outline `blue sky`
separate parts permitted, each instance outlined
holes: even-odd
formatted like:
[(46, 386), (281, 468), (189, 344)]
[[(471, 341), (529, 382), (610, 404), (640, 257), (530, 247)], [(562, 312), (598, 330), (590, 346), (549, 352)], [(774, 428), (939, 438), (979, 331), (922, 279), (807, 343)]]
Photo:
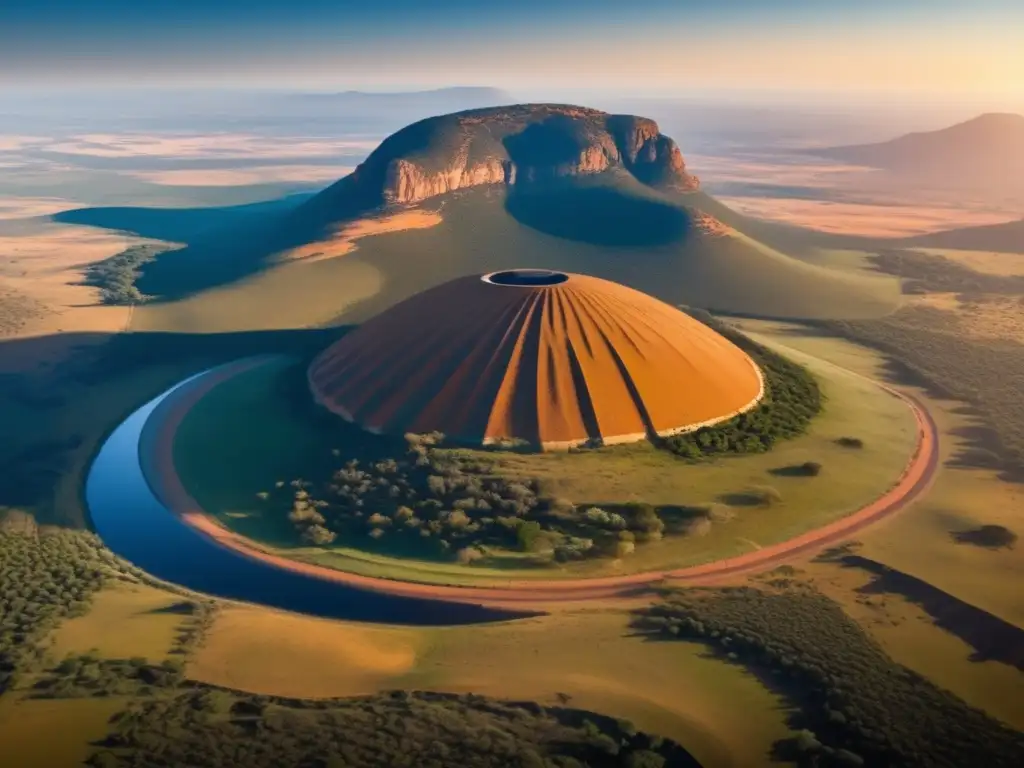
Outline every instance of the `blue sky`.
[(1024, 3), (1017, 0), (681, 0), (517, 0), (507, 3), (467, 0), (0, 0), (0, 83), (234, 85), (319, 89), (427, 87), (452, 84), (492, 84), (508, 88), (591, 85), (665, 93), (696, 88), (861, 91), (989, 92), (1011, 97), (1024, 92)]

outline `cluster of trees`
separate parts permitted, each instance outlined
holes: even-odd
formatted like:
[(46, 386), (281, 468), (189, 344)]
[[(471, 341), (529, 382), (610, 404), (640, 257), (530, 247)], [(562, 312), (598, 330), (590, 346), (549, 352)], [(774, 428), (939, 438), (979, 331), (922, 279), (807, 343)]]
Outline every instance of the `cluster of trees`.
[(910, 670), (894, 662), (837, 604), (810, 588), (768, 591), (747, 587), (664, 593), (664, 601), (640, 612), (634, 621), (639, 629), (669, 639), (698, 640), (709, 644), (733, 661), (772, 674), (799, 704), (804, 731), (782, 749), (795, 755), (803, 766), (949, 766), (982, 765), (1007, 768), (1024, 764), (1024, 737)]
[(26, 532), (0, 531), (0, 694), (17, 683), (19, 673), (38, 660), (36, 643), (62, 618), (86, 613), (92, 596), (102, 585), (107, 576), (124, 568), (114, 555), (104, 548), (97, 537), (89, 533), (74, 531), (60, 531), (41, 534), (32, 529)]
[(507, 703), (479, 696), (397, 691), (364, 698), (308, 701), (245, 695), (201, 685), (174, 696), (137, 701), (116, 717), (105, 743), (87, 762), (94, 768), (160, 768), (185, 765), (201, 768), (301, 766), (305, 768), (403, 768), (444, 768), (455, 765), (471, 768), (584, 768), (595, 765), (610, 768), (699, 768), (699, 764), (676, 742), (639, 732), (630, 723), (585, 712), (526, 703)]
[(88, 266), (85, 271), (84, 284), (99, 288), (102, 302), (106, 304), (119, 305), (139, 303), (146, 299), (134, 284), (139, 276), (139, 267), (155, 258), (159, 253), (166, 250), (166, 246), (143, 244), (132, 246), (113, 256)]
[(692, 460), (723, 454), (759, 453), (771, 449), (777, 441), (804, 434), (811, 420), (822, 410), (823, 397), (816, 379), (802, 366), (754, 342), (744, 335), (715, 320), (706, 313), (695, 310), (687, 310), (694, 316), (743, 349), (759, 366), (765, 381), (765, 393), (761, 403), (747, 412), (719, 424), (659, 440), (659, 444), (677, 455)]
[(159, 664), (151, 664), (145, 658), (137, 657), (126, 660), (114, 659), (102, 659), (92, 652), (67, 657), (34, 684), (31, 694), (33, 698), (76, 698), (116, 696), (143, 696), (153, 694), (156, 688), (176, 688), (183, 680), (183, 662), (178, 659), (169, 659)]
[(980, 411), (997, 439), (993, 445), (974, 449), (966, 460), (986, 465), (1024, 467), (1024, 398), (1019, 397), (1024, 388), (1024, 344), (1009, 340), (972, 338), (963, 331), (954, 313), (928, 307), (906, 307), (883, 319), (824, 323), (822, 327), (857, 342), (872, 346), (893, 357), (903, 369), (925, 382), (939, 394), (971, 403)]
[[(260, 497), (277, 504), (282, 491), (290, 508), (287, 513), (303, 543), (321, 546), (340, 540), (391, 543), (405, 551), (450, 558), (466, 564), (484, 558), (489, 548), (514, 549), (564, 562), (593, 557), (625, 557), (632, 553), (638, 543), (659, 539), (666, 533), (694, 533), (684, 526), (667, 524), (660, 511), (649, 504), (631, 503), (607, 509), (584, 505), (578, 506), (568, 500), (541, 496), (535, 480), (501, 477), (487, 459), (444, 448), (442, 434), (405, 435), (405, 456), (364, 461), (349, 459), (323, 484), (302, 480), (278, 483), (274, 492), (261, 492)], [(709, 516), (694, 508), (693, 513)]]

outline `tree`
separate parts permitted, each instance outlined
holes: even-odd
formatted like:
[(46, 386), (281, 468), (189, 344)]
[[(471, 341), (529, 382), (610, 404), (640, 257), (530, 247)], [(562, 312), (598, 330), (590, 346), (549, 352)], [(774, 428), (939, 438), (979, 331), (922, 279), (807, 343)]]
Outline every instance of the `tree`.
[(305, 528), (301, 536), (303, 541), (317, 546), (321, 546), (332, 543), (336, 538), (336, 533), (319, 524), (314, 524)]
[(542, 529), (540, 523), (533, 521), (523, 521), (518, 527), (516, 531), (517, 541), (521, 551), (528, 552), (536, 551), (537, 546), (542, 533)]

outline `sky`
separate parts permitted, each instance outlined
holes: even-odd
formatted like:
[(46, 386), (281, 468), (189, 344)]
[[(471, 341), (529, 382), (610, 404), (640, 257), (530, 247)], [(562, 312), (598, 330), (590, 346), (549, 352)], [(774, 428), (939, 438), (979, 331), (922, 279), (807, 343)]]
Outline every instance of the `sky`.
[(938, 98), (969, 97), (1024, 108), (1024, 2), (1017, 0), (712, 0), (385, 0), (0, 0), (0, 86), (147, 86), (394, 90), (460, 85), (488, 85), (511, 89), (606, 89), (648, 95), (727, 92), (797, 92), (825, 94), (835, 98), (923, 96)]

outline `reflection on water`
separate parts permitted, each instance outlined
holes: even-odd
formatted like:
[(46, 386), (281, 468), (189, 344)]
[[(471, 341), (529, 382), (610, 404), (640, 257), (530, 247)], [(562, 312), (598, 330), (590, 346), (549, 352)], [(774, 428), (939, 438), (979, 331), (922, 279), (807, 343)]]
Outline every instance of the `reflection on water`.
[(86, 501), (95, 528), (108, 548), (154, 576), (202, 593), (330, 618), (388, 623), (430, 625), (461, 624), (518, 618), (521, 614), (467, 605), (380, 594), (289, 571), (251, 559), (219, 545), (184, 524), (158, 501), (146, 482), (139, 460), (139, 443), (144, 426), (157, 407), (176, 390), (211, 373), (212, 369), (192, 376), (133, 412), (106, 440), (89, 471), (85, 489)]

